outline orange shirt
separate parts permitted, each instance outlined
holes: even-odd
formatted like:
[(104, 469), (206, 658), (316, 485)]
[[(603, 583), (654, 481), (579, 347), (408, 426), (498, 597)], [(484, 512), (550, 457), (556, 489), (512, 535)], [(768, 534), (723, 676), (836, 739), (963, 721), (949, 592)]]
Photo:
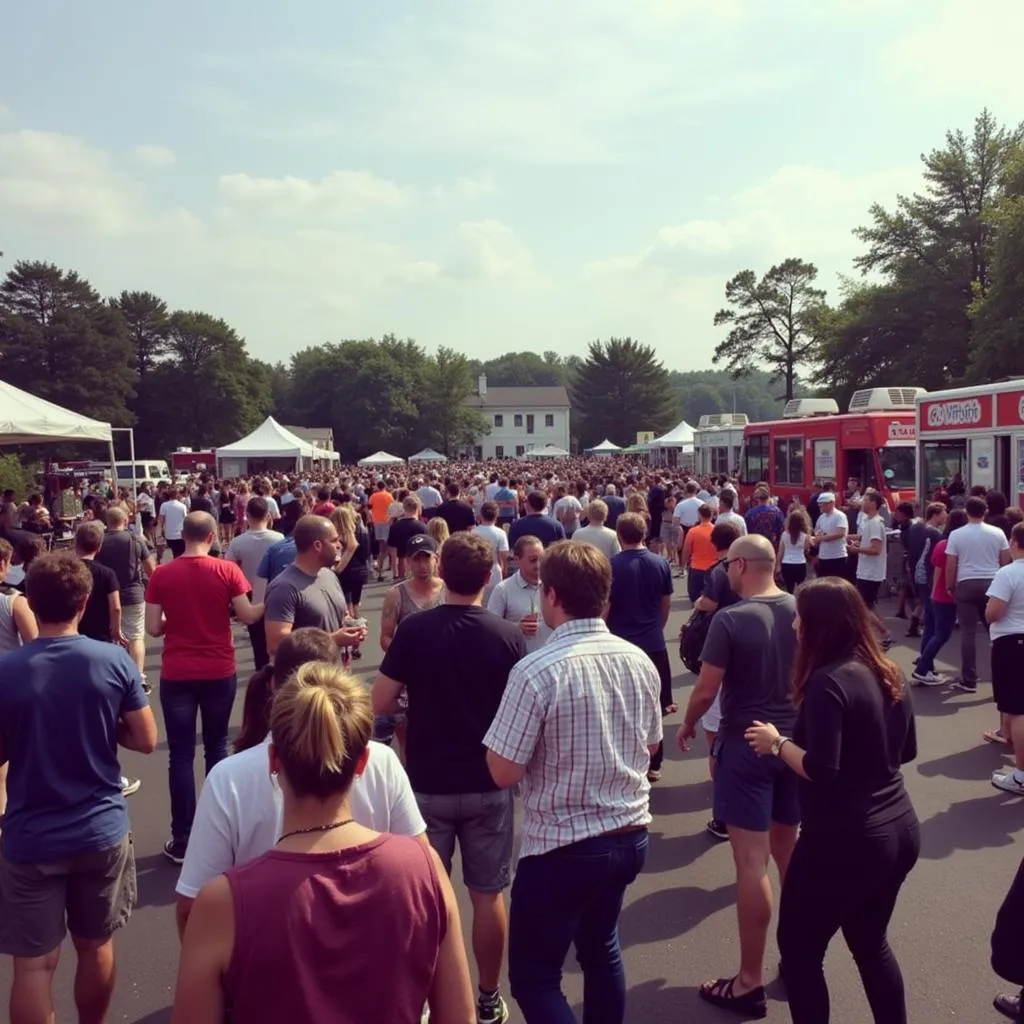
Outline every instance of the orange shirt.
[(393, 497), (387, 490), (379, 490), (372, 493), (368, 499), (368, 503), (371, 513), (372, 522), (376, 525), (385, 524), (389, 522), (388, 509), (394, 501)]
[(711, 541), (712, 525), (710, 522), (693, 526), (687, 533), (686, 541), (690, 549), (690, 568), (699, 571), (706, 571), (712, 568), (719, 559), (719, 554)]

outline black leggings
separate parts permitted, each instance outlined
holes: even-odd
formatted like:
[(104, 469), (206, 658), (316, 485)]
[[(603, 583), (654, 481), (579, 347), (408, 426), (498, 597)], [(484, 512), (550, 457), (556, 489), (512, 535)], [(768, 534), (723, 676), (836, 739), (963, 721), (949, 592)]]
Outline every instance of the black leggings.
[(899, 966), (887, 940), (887, 930), (901, 886), (921, 852), (918, 819), (911, 814), (887, 825), (885, 834), (799, 836), (783, 885), (779, 912), (778, 939), (793, 1024), (826, 1024), (830, 1019), (830, 1000), (822, 966), (830, 940), (840, 928), (856, 963), (876, 1024), (907, 1024), (903, 978)]
[[(662, 711), (673, 703), (671, 665), (667, 649), (663, 649), (660, 651), (646, 652), (658, 672), (660, 681), (660, 698)], [(660, 770), (663, 762), (664, 752), (664, 741), (659, 744), (658, 750), (651, 757), (650, 770)]]
[(797, 586), (805, 581), (807, 573), (807, 563), (793, 564), (783, 562), (781, 565), (781, 574), (787, 591), (792, 594), (795, 590)]

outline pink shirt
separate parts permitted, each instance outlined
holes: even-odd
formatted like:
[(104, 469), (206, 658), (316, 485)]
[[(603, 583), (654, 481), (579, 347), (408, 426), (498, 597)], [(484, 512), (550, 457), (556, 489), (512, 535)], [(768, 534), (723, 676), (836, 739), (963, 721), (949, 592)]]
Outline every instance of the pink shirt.
[(955, 604), (954, 599), (946, 586), (945, 577), (947, 540), (943, 539), (936, 544), (930, 558), (931, 565), (939, 570), (937, 581), (933, 584), (932, 597), (933, 602), (945, 604)]

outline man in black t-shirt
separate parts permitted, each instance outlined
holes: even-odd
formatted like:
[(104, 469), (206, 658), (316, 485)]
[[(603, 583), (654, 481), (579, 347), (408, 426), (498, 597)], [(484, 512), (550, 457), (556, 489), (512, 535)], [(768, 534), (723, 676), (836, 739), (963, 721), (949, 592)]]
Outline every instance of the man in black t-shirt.
[(484, 953), (479, 954), (480, 1020), (504, 1020), (498, 987), (507, 929), (503, 890), (509, 885), (513, 840), (513, 802), (510, 790), (498, 790), (488, 770), (483, 740), (498, 709), (513, 665), (528, 652), (519, 627), (479, 607), (483, 592), (490, 579), (493, 556), (491, 545), (481, 535), (454, 534), (441, 549), (441, 575), (446, 588), (446, 604), (418, 613), (401, 624), (387, 650), (373, 688), (373, 711), (380, 716), (397, 714), (403, 686), (408, 695), (406, 769), (426, 824), (428, 839), (450, 872), (457, 837), (462, 857), (464, 882), (470, 891), (474, 915), (474, 933), (489, 932), (487, 939), (473, 945)]
[(460, 489), (457, 483), (452, 482), (446, 487), (447, 499), (437, 509), (436, 515), (445, 520), (452, 535), (462, 531), (472, 531), (476, 524), (476, 516), (472, 505), (460, 498)]
[(411, 493), (403, 501), (403, 515), (390, 526), (387, 539), (387, 546), (392, 552), (393, 559), (397, 559), (397, 573), (399, 579), (404, 579), (406, 572), (406, 550), (409, 540), (414, 536), (428, 532), (425, 523), (420, 519), (421, 505), (420, 500)]
[(78, 527), (75, 539), (75, 553), (88, 567), (93, 577), (93, 586), (84, 612), (78, 624), (78, 632), (93, 639), (109, 642), (116, 641), (124, 647), (128, 646), (121, 629), (120, 583), (115, 572), (106, 566), (98, 563), (95, 559), (103, 543), (104, 531), (97, 522), (85, 522)]

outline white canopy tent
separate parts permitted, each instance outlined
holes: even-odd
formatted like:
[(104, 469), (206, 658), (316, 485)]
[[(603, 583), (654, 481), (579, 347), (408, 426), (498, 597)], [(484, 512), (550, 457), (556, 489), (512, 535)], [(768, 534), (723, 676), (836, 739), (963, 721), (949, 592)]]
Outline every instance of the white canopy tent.
[(288, 460), (294, 463), (296, 468), (300, 468), (303, 460), (310, 461), (329, 458), (329, 453), (320, 449), (287, 430), (269, 415), (264, 422), (248, 435), (232, 443), (218, 448), (216, 454), (220, 475), (224, 477), (238, 477), (248, 472), (248, 461)]
[(34, 444), (63, 441), (103, 442), (110, 445), (112, 441), (112, 430), (109, 424), (80, 415), (0, 381), (0, 445)]
[(610, 456), (618, 452), (622, 451), (621, 447), (615, 444), (607, 438), (599, 444), (591, 448), (585, 450), (585, 455), (594, 456)]
[(409, 457), (409, 462), (443, 462), (447, 461), (447, 457), (433, 449), (428, 447)]
[(539, 458), (566, 458), (571, 457), (569, 452), (554, 445), (548, 445), (543, 448), (529, 450), (525, 452), (519, 457), (524, 459)]
[(360, 460), (357, 464), (360, 467), (375, 467), (401, 464), (405, 461), (399, 457), (390, 454), (384, 451), (379, 451)]
[(655, 439), (649, 443), (649, 448), (653, 461), (674, 466), (692, 463), (694, 450), (694, 430), (684, 419), (674, 428), (664, 435)]

